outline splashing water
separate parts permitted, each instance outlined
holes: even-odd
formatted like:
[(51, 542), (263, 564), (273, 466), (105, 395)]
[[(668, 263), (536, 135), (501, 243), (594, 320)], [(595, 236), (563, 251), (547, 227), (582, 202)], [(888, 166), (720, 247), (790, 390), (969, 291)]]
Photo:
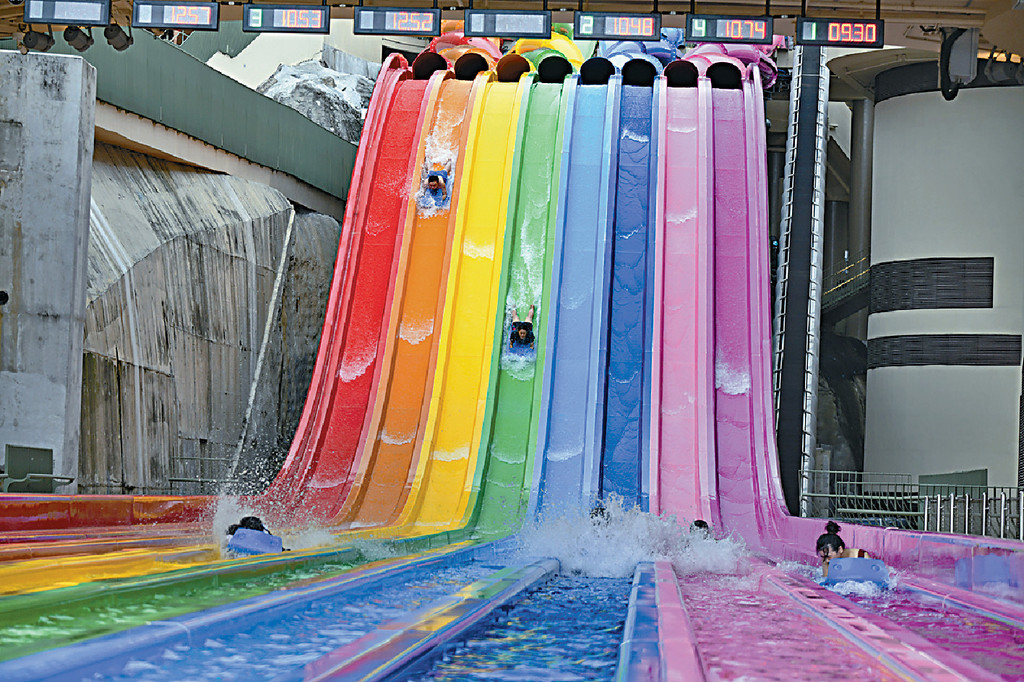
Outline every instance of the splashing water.
[(702, 573), (731, 574), (738, 570), (740, 558), (749, 553), (742, 541), (733, 538), (717, 539), (702, 532), (690, 533), (678, 524), (674, 516), (657, 516), (634, 508), (625, 509), (621, 499), (612, 495), (606, 502), (604, 515), (591, 516), (587, 510), (570, 511), (526, 525), (518, 537), (518, 553), (522, 556), (550, 556), (560, 560), (563, 573), (580, 574), (592, 577), (630, 577), (637, 563), (643, 561), (670, 560), (681, 576)]

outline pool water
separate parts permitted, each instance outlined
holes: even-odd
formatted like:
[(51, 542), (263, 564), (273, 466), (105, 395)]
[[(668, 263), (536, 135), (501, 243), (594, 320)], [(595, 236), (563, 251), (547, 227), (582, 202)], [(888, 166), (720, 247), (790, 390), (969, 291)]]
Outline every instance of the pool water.
[(331, 577), (352, 569), (352, 563), (328, 562), (310, 566), (284, 569), (260, 575), (220, 576), (179, 586), (169, 585), (160, 592), (151, 592), (143, 596), (130, 592), (123, 595), (113, 593), (107, 601), (83, 606), (54, 607), (28, 622), (0, 622), (0, 660), (6, 660), (38, 651), (122, 630), (156, 620), (165, 619), (259, 595), (305, 580)]
[(521, 680), (533, 682), (610, 680), (614, 677), (631, 587), (631, 579), (559, 576), (517, 603), (488, 624), (475, 629), (465, 640), (448, 648), (440, 657), (420, 664), (410, 672), (391, 678), (410, 682)]
[(1008, 680), (1024, 680), (1024, 631), (987, 617), (965, 610), (945, 606), (938, 600), (900, 589), (888, 590), (877, 596), (848, 595), (849, 599), (863, 608), (878, 614), (936, 644)]
[(493, 572), (497, 566), (473, 562), (454, 567), (426, 569), (405, 574), (366, 586), (358, 591), (315, 600), (293, 615), (257, 624), (239, 624), (243, 630), (193, 643), (169, 648), (153, 658), (131, 661), (113, 676), (95, 679), (113, 680), (176, 681), (264, 680), (303, 666), (374, 629), (379, 625), (433, 600), (456, 591), (463, 586)]
[(896, 680), (903, 679), (879, 664), (869, 655), (773, 586), (765, 578), (776, 569), (755, 561), (735, 575), (700, 575), (680, 578), (680, 590), (703, 660), (713, 679), (734, 680), (793, 680), (794, 670), (800, 670), (800, 679), (832, 679), (840, 669), (842, 678), (850, 680)]

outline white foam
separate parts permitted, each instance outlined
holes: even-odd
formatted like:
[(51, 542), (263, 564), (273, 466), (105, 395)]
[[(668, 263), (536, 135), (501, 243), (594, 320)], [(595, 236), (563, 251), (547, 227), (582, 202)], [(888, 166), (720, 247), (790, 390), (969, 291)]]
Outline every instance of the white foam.
[(751, 385), (751, 378), (749, 373), (741, 370), (734, 369), (721, 359), (716, 359), (715, 370), (715, 374), (716, 388), (730, 395), (741, 395), (749, 392)]
[(413, 345), (417, 345), (427, 338), (433, 333), (434, 327), (434, 319), (427, 320), (403, 320), (399, 330), (398, 337)]
[(690, 533), (677, 522), (674, 516), (659, 516), (641, 511), (637, 508), (626, 509), (619, 498), (612, 496), (606, 502), (604, 517), (593, 517), (585, 510), (575, 510), (548, 517), (527, 525), (520, 534), (518, 551), (521, 556), (553, 556), (561, 562), (563, 572), (581, 574), (593, 577), (630, 577), (639, 561), (670, 560), (680, 574), (691, 575), (702, 573), (733, 574), (739, 570), (740, 559), (748, 553), (742, 541), (731, 538), (717, 539), (702, 533)]
[(666, 222), (670, 224), (675, 224), (680, 225), (695, 219), (697, 216), (697, 206), (691, 206), (687, 211), (680, 213), (671, 213), (666, 215)]
[(649, 135), (632, 131), (628, 128), (624, 128), (622, 138), (629, 139), (641, 143), (648, 143), (650, 139)]
[(390, 445), (403, 445), (412, 442), (415, 437), (417, 432), (414, 427), (409, 433), (397, 433), (393, 434), (384, 429), (382, 429), (379, 439), (383, 442)]
[(438, 450), (434, 450), (432, 454), (432, 458), (439, 461), (456, 461), (468, 459), (470, 449), (468, 445), (467, 446), (450, 451)]
[(676, 123), (670, 118), (665, 125), (668, 131), (687, 134), (696, 132), (697, 128), (697, 123), (684, 123), (682, 124)]
[(371, 347), (347, 353), (338, 371), (338, 378), (347, 383), (353, 381), (363, 375), (376, 358), (376, 349)]
[(477, 244), (464, 237), (462, 245), (462, 253), (468, 257), (493, 260), (494, 256), (494, 243)]

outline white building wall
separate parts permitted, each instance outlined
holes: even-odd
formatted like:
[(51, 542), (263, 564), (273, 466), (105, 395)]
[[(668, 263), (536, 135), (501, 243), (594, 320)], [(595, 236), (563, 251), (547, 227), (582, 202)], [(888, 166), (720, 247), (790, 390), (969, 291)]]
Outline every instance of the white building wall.
[[(871, 262), (944, 257), (994, 257), (993, 308), (986, 309), (905, 310), (870, 314), (867, 339), (904, 334), (1021, 334), (1024, 329), (1024, 145), (1024, 87), (962, 90), (954, 101), (946, 102), (938, 92), (904, 95), (877, 104), (875, 114), (873, 198)], [(1021, 387), (1021, 366), (1001, 367), (939, 366), (909, 367), (879, 367), (868, 371), (865, 453), (865, 470), (884, 472), (936, 473), (988, 468), (990, 485), (1017, 485), (1018, 404)]]

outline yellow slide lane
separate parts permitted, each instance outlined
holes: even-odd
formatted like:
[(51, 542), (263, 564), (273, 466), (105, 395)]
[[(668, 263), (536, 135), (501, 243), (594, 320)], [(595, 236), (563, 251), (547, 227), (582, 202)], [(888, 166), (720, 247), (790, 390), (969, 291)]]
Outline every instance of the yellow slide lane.
[[(426, 421), (433, 374), (438, 352), (436, 328), (440, 327), (451, 241), (459, 195), (453, 191), (448, 207), (420, 206), (410, 207), (406, 240), (402, 247), (396, 293), (398, 305), (394, 306), (385, 354), (386, 364), (380, 379), (383, 390), (379, 390), (363, 458), (369, 463), (365, 480), (359, 482), (345, 503), (348, 513), (339, 520), (355, 528), (393, 523), (404, 505), (416, 467), (415, 456), (417, 443), (422, 441), (420, 425)], [(462, 152), (470, 118), (473, 82), (448, 78), (441, 83), (440, 94), (429, 123), (429, 130), (418, 150), (415, 176), (418, 183), (430, 171), (442, 170), (451, 173), (453, 190), (462, 171)]]
[(7, 563), (0, 566), (0, 595), (9, 595), (42, 591), (98, 580), (129, 577), (168, 571), (216, 562), (221, 560), (219, 547), (213, 544), (163, 550), (143, 549), (125, 550), (102, 555), (89, 555), (26, 560)]
[(419, 461), (408, 504), (399, 523), (415, 528), (414, 535), (458, 528), (467, 522), (473, 496), (479, 488), (480, 443), (492, 367), (495, 327), (500, 301), (500, 278), (503, 264), (506, 218), (523, 98), (529, 94), (532, 75), (525, 75), (516, 83), (494, 82), (490, 73), (477, 77), (486, 80), (485, 89), (475, 103), (461, 186), (439, 346), (440, 350)]

